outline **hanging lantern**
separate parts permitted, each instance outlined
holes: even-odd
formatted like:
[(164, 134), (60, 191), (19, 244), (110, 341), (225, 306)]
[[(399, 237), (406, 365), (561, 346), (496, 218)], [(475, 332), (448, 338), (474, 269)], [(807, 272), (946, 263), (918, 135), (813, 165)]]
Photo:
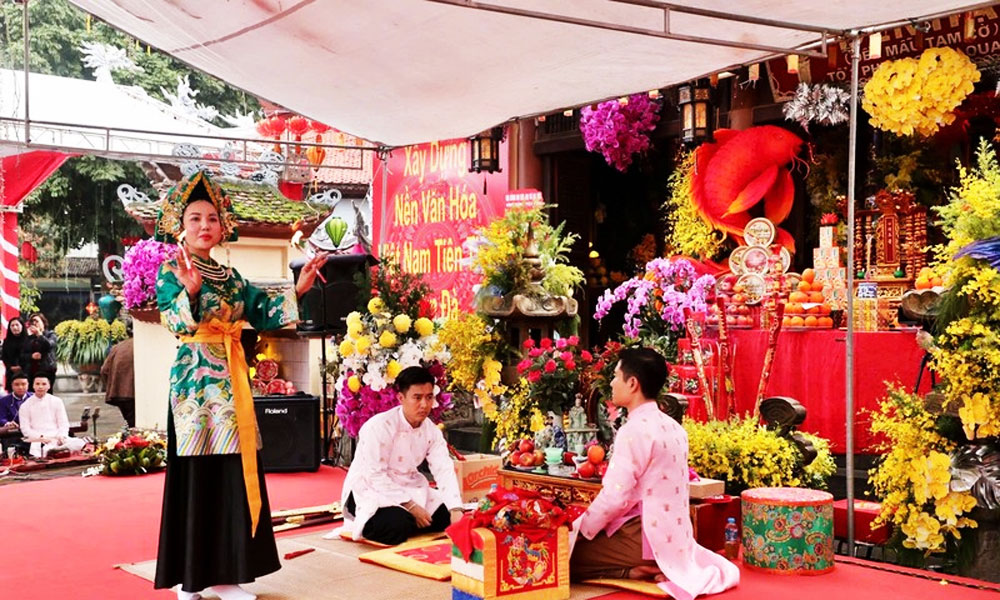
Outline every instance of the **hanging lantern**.
[(20, 256), (25, 262), (34, 263), (38, 260), (38, 253), (36, 248), (29, 242), (26, 241), (22, 243), (20, 251)]
[(302, 135), (306, 133), (310, 128), (309, 120), (301, 116), (294, 116), (287, 121), (287, 126), (288, 130), (291, 134), (296, 136), (296, 141), (301, 141)]
[(700, 143), (709, 137), (711, 124), (709, 116), (711, 108), (710, 101), (710, 89), (697, 84), (688, 84), (680, 87), (678, 91), (678, 103), (681, 113), (682, 140), (687, 143)]
[(313, 131), (314, 131), (318, 134), (323, 134), (330, 130), (330, 126), (320, 122), (314, 120), (310, 120), (309, 124)]
[(287, 127), (287, 121), (282, 117), (276, 115), (269, 118), (269, 124), (271, 135), (277, 139), (284, 133)]
[(502, 172), (500, 161), (500, 144), (504, 136), (504, 130), (503, 126), (499, 126), (470, 138), (470, 161), (469, 172), (479, 173), (484, 171), (488, 173)]
[(92, 300), (84, 307), (89, 317), (93, 317), (99, 309), (99, 305)]
[(314, 169), (318, 169), (325, 159), (326, 153), (325, 149), (321, 147), (317, 147), (313, 146), (308, 148), (305, 152), (307, 159)]
[(267, 138), (272, 137), (270, 119), (264, 118), (259, 121), (255, 124), (257, 133), (262, 137)]

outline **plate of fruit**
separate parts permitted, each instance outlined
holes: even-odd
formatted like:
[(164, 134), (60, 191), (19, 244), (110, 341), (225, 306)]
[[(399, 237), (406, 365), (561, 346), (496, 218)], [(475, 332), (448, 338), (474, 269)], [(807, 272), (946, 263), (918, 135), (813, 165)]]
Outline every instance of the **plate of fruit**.
[(545, 464), (544, 454), (541, 449), (536, 449), (533, 440), (527, 439), (523, 439), (512, 443), (510, 447), (509, 466), (517, 470), (526, 471), (530, 471)]
[(599, 444), (595, 443), (589, 446), (583, 456), (576, 456), (572, 458), (577, 467), (576, 472), (572, 476), (583, 480), (600, 481), (603, 477), (608, 467), (608, 461), (606, 460), (606, 450)]

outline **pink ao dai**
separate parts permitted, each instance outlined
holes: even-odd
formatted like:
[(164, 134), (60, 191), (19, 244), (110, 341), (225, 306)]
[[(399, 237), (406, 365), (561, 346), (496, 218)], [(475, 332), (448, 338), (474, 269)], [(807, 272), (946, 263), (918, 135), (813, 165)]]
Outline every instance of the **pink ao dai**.
[(689, 475), (687, 459), (688, 443), (686, 432), (677, 422), (659, 410), (654, 402), (646, 402), (633, 410), (616, 436), (613, 455), (603, 481), (603, 489), (580, 520), (580, 533), (590, 540), (603, 530), (610, 536), (628, 519), (641, 513), (644, 554), (645, 558), (654, 559), (667, 580), (658, 586), (678, 600), (690, 600), (700, 595), (718, 593), (737, 585), (740, 579), (739, 569), (720, 555), (698, 545), (694, 539), (689, 513), (688, 481)]

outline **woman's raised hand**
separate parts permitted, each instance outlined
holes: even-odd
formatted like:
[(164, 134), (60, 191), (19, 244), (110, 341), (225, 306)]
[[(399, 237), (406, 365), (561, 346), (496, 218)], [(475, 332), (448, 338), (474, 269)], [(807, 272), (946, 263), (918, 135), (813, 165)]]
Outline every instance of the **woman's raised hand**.
[(186, 251), (182, 246), (177, 259), (177, 265), (174, 269), (174, 273), (179, 283), (183, 285), (191, 298), (196, 297), (200, 291), (202, 284), (202, 278), (201, 274), (185, 255)]
[(328, 254), (324, 252), (319, 252), (308, 261), (303, 267), (300, 272), (298, 281), (296, 284), (296, 292), (297, 296), (302, 296), (312, 287), (320, 267), (325, 264)]

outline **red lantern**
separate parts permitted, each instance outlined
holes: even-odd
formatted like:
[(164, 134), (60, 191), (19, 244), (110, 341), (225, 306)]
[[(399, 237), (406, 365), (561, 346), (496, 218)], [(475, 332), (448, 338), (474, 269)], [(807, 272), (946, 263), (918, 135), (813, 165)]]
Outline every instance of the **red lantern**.
[(38, 259), (38, 253), (34, 246), (29, 242), (26, 241), (22, 243), (20, 251), (20, 255), (22, 259), (30, 263), (35, 263)]
[(269, 118), (271, 135), (276, 138), (280, 137), (285, 131), (287, 127), (287, 121), (282, 117), (276, 115)]
[(265, 117), (256, 123), (256, 130), (261, 137), (272, 137), (271, 129), (270, 120)]
[(290, 133), (296, 136), (296, 141), (301, 141), (301, 136), (309, 130), (309, 120), (301, 116), (294, 116), (287, 121), (287, 126)]
[(324, 124), (320, 122), (314, 120), (310, 122), (310, 127), (318, 134), (322, 134), (330, 130), (330, 126)]

